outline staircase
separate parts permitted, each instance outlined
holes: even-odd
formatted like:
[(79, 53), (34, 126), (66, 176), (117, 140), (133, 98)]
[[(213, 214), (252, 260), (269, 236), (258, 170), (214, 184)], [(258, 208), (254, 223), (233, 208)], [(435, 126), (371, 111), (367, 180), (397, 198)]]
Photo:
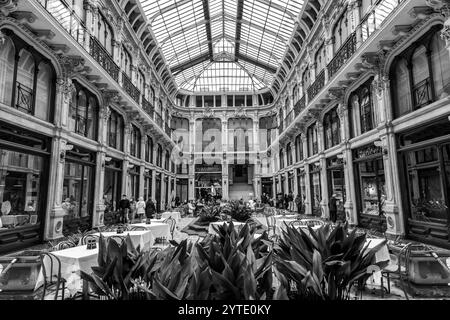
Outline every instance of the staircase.
[(252, 193), (254, 199), (254, 190), (253, 185), (249, 185), (248, 183), (235, 183), (232, 185), (230, 185), (229, 190), (229, 200), (240, 200), (241, 198), (245, 201), (248, 201), (250, 197), (249, 194)]

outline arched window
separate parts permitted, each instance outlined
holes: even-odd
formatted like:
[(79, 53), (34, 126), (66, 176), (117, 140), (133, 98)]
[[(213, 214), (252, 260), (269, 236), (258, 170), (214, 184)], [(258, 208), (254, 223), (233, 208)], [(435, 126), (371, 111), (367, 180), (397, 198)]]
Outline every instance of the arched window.
[(49, 121), (50, 116), (51, 104), (53, 92), (53, 88), (51, 84), (54, 80), (54, 74), (52, 68), (50, 64), (46, 62), (39, 63), (36, 92), (36, 97), (35, 116), (45, 121)]
[(415, 102), (416, 107), (419, 108), (431, 102), (430, 79), (430, 72), (428, 62), (428, 57), (427, 50), (425, 46), (422, 45), (416, 49), (412, 57), (412, 63), (413, 85), (414, 96)]
[(447, 87), (450, 83), (450, 64), (449, 53), (444, 40), (440, 37), (439, 33), (434, 33), (431, 43), (431, 63), (432, 67), (433, 81), (436, 99), (440, 99), (443, 93), (445, 87)]
[(122, 47), (121, 66), (122, 69), (125, 74), (130, 78), (131, 78), (131, 73), (132, 59), (131, 55), (126, 49), (123, 45)]
[(287, 165), (289, 166), (293, 164), (293, 160), (292, 153), (291, 143), (288, 143), (286, 147), (286, 151)]
[(133, 124), (131, 129), (130, 146), (130, 153), (132, 156), (140, 158), (141, 156), (141, 133), (139, 128), (134, 125)]
[(309, 154), (307, 155), (310, 157), (318, 153), (318, 140), (317, 123), (315, 123), (309, 127), (307, 131), (308, 151)]
[(123, 117), (116, 111), (111, 109), (111, 114), (108, 120), (107, 129), (107, 144), (111, 147), (123, 151), (124, 124)]
[(322, 45), (317, 52), (315, 59), (316, 67), (316, 74), (319, 75), (326, 66), (326, 54), (325, 47), (326, 46)]
[(16, 108), (26, 113), (32, 114), (34, 105), (33, 102), (33, 93), (35, 73), (35, 59), (29, 51), (22, 49), (19, 54), (19, 59), (17, 67), (16, 93), (17, 97), (16, 104)]
[(284, 150), (282, 149), (280, 149), (279, 154), (279, 159), (280, 169), (283, 169), (284, 167)]
[(5, 36), (3, 45), (0, 45), (0, 102), (11, 107), (11, 103), (13, 87), (14, 68), (15, 62), (15, 54), (16, 50), (13, 41), (9, 37)]
[(142, 71), (140, 70), (139, 69), (138, 76), (138, 88), (143, 95), (146, 96), (145, 93), (145, 77)]
[(307, 68), (303, 74), (302, 79), (303, 87), (302, 85), (303, 90), (302, 94), (303, 96), (306, 92), (307, 88), (309, 88), (310, 84), (309, 69)]
[(294, 104), (297, 103), (300, 97), (299, 98), (298, 85), (296, 84), (293, 89), (293, 92), (292, 93), (294, 101), (293, 100)]
[(372, 76), (366, 83), (361, 86), (351, 94), (349, 101), (349, 108), (351, 116), (350, 121), (352, 137), (359, 135), (374, 129), (375, 125), (374, 120), (374, 116), (372, 93), (372, 84), (374, 79)]
[(303, 148), (303, 144), (301, 136), (301, 134), (300, 134), (296, 137), (295, 141), (296, 153), (296, 162), (302, 161), (304, 159)]
[(335, 108), (329, 112), (325, 115), (324, 120), (325, 150), (333, 147), (339, 144), (340, 142), (340, 122), (339, 118), (337, 114), (337, 108)]
[(351, 27), (348, 20), (347, 15), (347, 11), (345, 11), (339, 19), (334, 28), (333, 34), (334, 38), (334, 53), (337, 53), (342, 46), (346, 41), (351, 31)]
[(442, 25), (435, 25), (422, 37), (401, 53), (397, 57), (392, 64), (390, 74), (393, 81), (392, 92), (394, 115), (398, 117), (423, 107), (448, 95), (448, 86), (450, 83), (450, 58), (443, 39), (440, 36)]
[(400, 116), (408, 113), (412, 111), (413, 107), (411, 96), (410, 77), (409, 70), (407, 62), (403, 57), (395, 64), (395, 73), (394, 78), (396, 90), (395, 92), (396, 98), (396, 105), (398, 106), (396, 109), (395, 116)]
[(169, 152), (166, 151), (165, 154), (165, 160), (164, 169), (169, 170), (170, 170), (170, 156)]
[(97, 34), (97, 38), (99, 41), (112, 57), (113, 55), (113, 30), (107, 20), (103, 15), (104, 14), (99, 13), (98, 18), (99, 16), (98, 23)]
[(145, 161), (151, 163), (153, 163), (153, 139), (149, 136), (147, 136), (147, 140), (145, 154)]
[(155, 106), (155, 92), (153, 88), (154, 87), (150, 87), (150, 96), (149, 100), (153, 105), (154, 108)]
[(161, 145), (158, 144), (157, 151), (157, 156), (156, 163), (157, 161), (156, 165), (161, 168), (162, 168), (162, 149)]
[(76, 81), (73, 81), (74, 87), (72, 94), (72, 100), (69, 109), (69, 130), (93, 140), (97, 139), (98, 106), (97, 99), (95, 95), (87, 90)]
[(46, 121), (51, 121), (53, 104), (54, 104), (55, 80), (55, 71), (49, 60), (33, 48), (25, 41), (15, 35), (14, 32), (8, 29), (2, 29), (1, 31), (4, 35), (4, 42), (0, 46), (0, 102)]

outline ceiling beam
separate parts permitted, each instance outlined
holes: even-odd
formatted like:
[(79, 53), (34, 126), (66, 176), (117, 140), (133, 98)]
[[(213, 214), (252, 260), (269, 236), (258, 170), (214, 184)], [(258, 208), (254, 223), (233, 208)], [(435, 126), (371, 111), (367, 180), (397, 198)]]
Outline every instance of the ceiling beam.
[(238, 0), (237, 10), (236, 23), (235, 45), (235, 54), (236, 60), (237, 62), (237, 57), (239, 56), (240, 44), (241, 35), (242, 19), (243, 13), (244, 1), (242, 0)]
[(203, 11), (205, 19), (205, 29), (207, 37), (208, 43), (208, 48), (210, 57), (210, 61), (213, 61), (213, 53), (212, 40), (211, 21), (209, 11), (209, 1), (207, 0), (202, 0), (203, 6)]
[(247, 62), (257, 66), (266, 70), (267, 70), (273, 74), (275, 74), (277, 70), (271, 66), (265, 64), (255, 60), (247, 56), (240, 54), (236, 56), (236, 58)]
[(186, 62), (175, 66), (169, 69), (174, 76), (180, 71), (182, 71), (202, 62), (210, 59), (210, 57), (209, 53), (205, 53), (207, 54), (203, 54)]

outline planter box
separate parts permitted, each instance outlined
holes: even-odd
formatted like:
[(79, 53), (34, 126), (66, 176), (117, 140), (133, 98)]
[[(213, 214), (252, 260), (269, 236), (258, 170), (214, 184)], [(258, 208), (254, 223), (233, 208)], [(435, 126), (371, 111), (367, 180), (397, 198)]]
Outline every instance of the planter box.
[(0, 265), (2, 265), (2, 270), (7, 267), (12, 260), (16, 258), (17, 262), (5, 273), (4, 272), (0, 278), (0, 289), (2, 292), (17, 291), (34, 291), (35, 285), (40, 271), (41, 265), (39, 251), (24, 251), (14, 256), (8, 256), (0, 257)]
[[(420, 285), (443, 285), (448, 286), (450, 283), (450, 271), (442, 266), (436, 259), (428, 254), (425, 254), (420, 251), (412, 251), (411, 253), (409, 265), (409, 279), (412, 283)], [(435, 250), (436, 253), (443, 264), (449, 266), (450, 262), (450, 251), (444, 250)], [(397, 247), (391, 247), (393, 253), (398, 254), (399, 250)], [(404, 266), (404, 261), (401, 262)]]

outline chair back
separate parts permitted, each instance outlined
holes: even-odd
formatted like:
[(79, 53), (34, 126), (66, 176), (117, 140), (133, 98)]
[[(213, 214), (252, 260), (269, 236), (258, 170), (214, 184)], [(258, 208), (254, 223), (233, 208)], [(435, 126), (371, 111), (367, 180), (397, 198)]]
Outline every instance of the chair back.
[(110, 240), (114, 240), (115, 241), (120, 245), (125, 241), (125, 237), (117, 235), (113, 235), (107, 238)]
[(176, 220), (171, 217), (170, 217), (165, 220), (164, 219), (164, 223), (170, 224), (169, 225), (170, 233), (173, 241), (173, 235), (176, 225)]
[(130, 226), (129, 229), (129, 231), (147, 231), (147, 228), (143, 226)]
[(289, 223), (289, 227), (294, 228), (298, 228), (305, 227), (308, 225), (300, 220), (294, 220)]
[(91, 240), (98, 241), (99, 237), (99, 236), (92, 234), (86, 234), (88, 235), (84, 235), (80, 240), (80, 245), (84, 245), (88, 244), (89, 240)]
[[(61, 262), (59, 258), (55, 255), (49, 252), (41, 252), (40, 255), (42, 272), (44, 281), (44, 286), (48, 285), (49, 283), (53, 283), (54, 279), (59, 283), (61, 279)], [(49, 263), (47, 266), (45, 262), (46, 257), (48, 259)]]

